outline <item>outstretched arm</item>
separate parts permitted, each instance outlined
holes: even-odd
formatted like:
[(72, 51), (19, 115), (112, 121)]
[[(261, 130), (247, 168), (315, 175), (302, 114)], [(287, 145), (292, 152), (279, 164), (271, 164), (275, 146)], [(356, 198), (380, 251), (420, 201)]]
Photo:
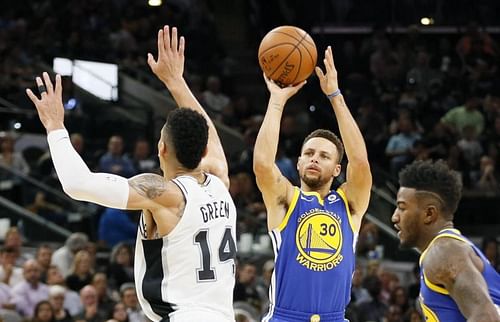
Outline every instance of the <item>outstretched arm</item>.
[(360, 130), (349, 110), (339, 89), (337, 75), (337, 71), (334, 64), (332, 50), (329, 45), (325, 53), (324, 63), (326, 70), (326, 74), (318, 67), (316, 67), (316, 73), (319, 79), (322, 90), (328, 97), (332, 106), (337, 119), (348, 162), (347, 169), (347, 176), (346, 181), (341, 187), (347, 198), (359, 229), (362, 217), (368, 208), (372, 183), (372, 179), (365, 142)]
[(35, 78), (37, 85), (41, 91), (40, 99), (28, 88), (27, 94), (35, 105), (40, 119), (46, 130), (52, 159), (59, 179), (65, 192), (74, 199), (96, 203), (108, 207), (123, 209), (155, 209), (160, 203), (164, 207), (169, 207), (175, 196), (167, 193), (168, 185), (162, 177), (154, 174), (145, 174), (128, 179), (112, 174), (91, 172), (88, 167), (72, 146), (68, 133), (64, 126), (64, 110), (62, 102), (62, 92), (61, 75), (56, 75), (55, 88), (47, 73), (43, 73), (43, 80), (39, 77)]
[(264, 75), (265, 81), (270, 92), (270, 97), (266, 113), (255, 143), (254, 151), (253, 168), (256, 177), (256, 181), (266, 206), (268, 219), (268, 229), (272, 230), (280, 225), (286, 213), (286, 208), (289, 204), (293, 196), (293, 187), (289, 181), (282, 175), (275, 163), (278, 145), (281, 119), (285, 104), (289, 98), (299, 91), (305, 82), (294, 86), (281, 88)]
[(457, 304), (460, 310), (469, 322), (496, 322), (500, 321), (500, 316), (489, 295), (487, 285), (481, 273), (485, 267), (482, 262), (469, 245), (463, 242), (448, 238), (439, 238), (434, 244), (427, 254), (424, 260), (425, 277), (434, 284), (443, 285)]
[(185, 40), (183, 36), (178, 39), (177, 28), (173, 27), (170, 34), (170, 26), (166, 26), (158, 32), (158, 59), (155, 61), (152, 54), (148, 53), (148, 64), (154, 73), (165, 85), (170, 92), (179, 107), (192, 109), (202, 114), (205, 118), (209, 127), (209, 136), (207, 148), (208, 152), (201, 164), (203, 170), (211, 173), (222, 179), (226, 186), (229, 186), (228, 167), (223, 148), (219, 137), (215, 127), (212, 121), (201, 105), (192, 93), (183, 77), (185, 56), (184, 58)]

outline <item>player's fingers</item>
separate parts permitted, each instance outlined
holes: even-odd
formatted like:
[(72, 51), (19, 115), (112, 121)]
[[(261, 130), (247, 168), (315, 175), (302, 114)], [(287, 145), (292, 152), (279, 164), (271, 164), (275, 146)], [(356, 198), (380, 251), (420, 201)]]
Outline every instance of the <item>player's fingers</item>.
[(328, 50), (330, 59), (329, 59), (331, 63), (332, 68), (335, 69), (335, 66), (333, 56), (333, 50), (331, 46), (328, 46)]
[(147, 56), (147, 62), (151, 69), (153, 70), (156, 64), (156, 62), (152, 54), (150, 53), (148, 53)]
[(42, 98), (47, 95), (46, 87), (45, 87), (41, 78), (37, 76), (36, 78), (36, 82), (37, 86)]
[(170, 51), (171, 49), (171, 41), (170, 32), (170, 28), (167, 24), (163, 29), (164, 43), (164, 47), (166, 51)]
[(164, 38), (163, 34), (164, 32), (161, 28), (158, 32), (157, 44), (158, 48), (158, 56), (159, 56), (163, 55), (165, 51), (164, 46)]
[(185, 39), (182, 35), (180, 38), (179, 47), (179, 55), (183, 57), (184, 56), (185, 44)]
[(27, 95), (35, 105), (36, 107), (36, 105), (39, 101), (38, 97), (30, 90), (32, 89), (26, 89), (26, 93)]
[(55, 81), (55, 93), (58, 97), (62, 97), (62, 79), (60, 74), (56, 74)]
[(324, 74), (320, 67), (316, 66), (315, 69), (316, 74), (318, 78), (322, 79), (324, 76)]
[(47, 72), (43, 72), (42, 75), (45, 85), (46, 89), (48, 94), (52, 94), (53, 92), (53, 85), (49, 75)]
[(174, 52), (178, 52), (178, 41), (177, 28), (175, 27), (173, 27), (172, 30), (171, 44), (171, 48), (172, 48)]

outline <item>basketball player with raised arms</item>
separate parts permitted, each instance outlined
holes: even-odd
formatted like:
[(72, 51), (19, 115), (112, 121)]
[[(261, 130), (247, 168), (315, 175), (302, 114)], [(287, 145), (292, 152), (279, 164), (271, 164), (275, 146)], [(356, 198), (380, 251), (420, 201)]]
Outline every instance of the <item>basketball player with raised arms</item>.
[(415, 247), (421, 252), (420, 261), (420, 273), (421, 279), (419, 300), (426, 322), (460, 322), (464, 321), (475, 322), (500, 322), (500, 276), (481, 251), (454, 227), (453, 220), (461, 195), (462, 184), (458, 174), (450, 169), (444, 161), (416, 161), (403, 169), (399, 175), (400, 187), (397, 196), (397, 206), (392, 217), (402, 247)]
[(162, 129), (158, 145), (158, 155), (163, 175), (143, 174), (128, 179), (108, 173), (92, 173), (71, 145), (68, 133), (63, 124), (64, 112), (61, 98), (62, 94), (61, 77), (57, 74), (54, 88), (47, 72), (36, 79), (41, 96), (40, 100), (29, 88), (27, 94), (36, 106), (40, 119), (47, 131), (50, 150), (56, 171), (65, 192), (74, 199), (92, 202), (108, 207), (123, 209), (142, 209), (135, 250), (134, 273), (137, 293), (142, 309), (150, 320), (181, 322), (204, 321), (215, 322), (234, 321), (233, 303), (235, 242), (236, 209), (228, 190), (228, 168), (223, 149), (214, 125), (188, 87), (183, 77), (185, 39), (177, 36), (177, 29), (166, 26), (158, 34), (158, 60), (148, 53), (148, 63), (153, 71), (169, 90), (179, 107), (170, 113)]
[[(292, 86), (281, 88), (264, 76), (270, 96), (266, 113), (255, 144), (253, 166), (258, 186), (262, 194), (267, 210), (267, 223), (275, 254), (275, 267), (270, 288), (270, 309), (263, 321), (283, 322), (308, 321), (335, 322), (345, 321), (344, 313), (350, 299), (352, 277), (355, 267), (355, 246), (362, 219), (369, 202), (372, 180), (364, 139), (340, 92), (331, 46), (325, 52), (324, 62), (326, 73), (316, 66), (316, 71), (322, 91), (326, 94), (337, 119), (343, 143), (334, 133), (323, 129), (314, 131), (304, 139), (297, 165), (301, 182), (300, 187), (295, 187), (284, 177), (275, 163), (280, 130), (279, 126), (285, 105), (288, 99), (298, 92), (305, 82)], [(332, 182), (341, 172), (341, 161), (345, 150), (348, 159), (346, 181), (336, 190), (331, 190)]]

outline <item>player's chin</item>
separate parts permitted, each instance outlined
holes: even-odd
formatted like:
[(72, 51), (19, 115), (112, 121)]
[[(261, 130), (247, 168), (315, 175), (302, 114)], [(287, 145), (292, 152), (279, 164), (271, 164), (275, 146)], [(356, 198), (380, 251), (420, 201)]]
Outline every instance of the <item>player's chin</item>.
[(399, 247), (402, 249), (408, 249), (414, 247), (414, 243), (405, 236), (402, 231), (399, 231), (398, 233), (398, 237), (400, 242)]

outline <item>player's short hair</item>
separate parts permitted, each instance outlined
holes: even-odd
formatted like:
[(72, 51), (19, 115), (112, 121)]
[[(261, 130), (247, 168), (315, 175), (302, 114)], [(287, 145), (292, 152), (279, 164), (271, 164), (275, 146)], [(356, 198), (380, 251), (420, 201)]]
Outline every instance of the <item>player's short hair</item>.
[(419, 191), (425, 191), (435, 193), (441, 198), (443, 205), (443, 213), (452, 218), (458, 206), (459, 201), (461, 197), (462, 187), (462, 182), (457, 172), (450, 169), (446, 163), (442, 160), (434, 162), (430, 160), (424, 161), (416, 161), (406, 166), (399, 174), (399, 182), (401, 187), (413, 188)]
[(208, 142), (208, 124), (204, 117), (199, 113), (193, 110), (186, 108), (178, 108), (169, 113), (166, 123), (162, 130), (166, 140), (172, 144), (175, 151), (176, 158), (186, 169), (193, 170), (198, 166), (202, 158)]
[(341, 163), (343, 157), (344, 151), (344, 147), (342, 142), (338, 136), (332, 132), (328, 130), (324, 129), (317, 129), (308, 135), (304, 140), (301, 149), (301, 151), (306, 142), (313, 138), (314, 138), (318, 137), (326, 139), (330, 141), (336, 146), (338, 153), (338, 163)]

